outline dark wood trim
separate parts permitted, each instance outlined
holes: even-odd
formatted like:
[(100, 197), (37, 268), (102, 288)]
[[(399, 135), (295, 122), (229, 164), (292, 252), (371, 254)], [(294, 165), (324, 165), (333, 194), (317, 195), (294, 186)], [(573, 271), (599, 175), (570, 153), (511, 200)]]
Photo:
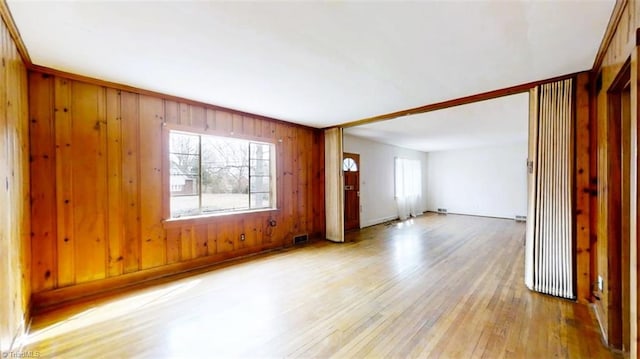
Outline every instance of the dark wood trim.
[(6, 2), (6, 0), (0, 0), (0, 17), (4, 22), (8, 30), (25, 65), (30, 66), (32, 62), (29, 55), (25, 45), (21, 37), (18, 29), (16, 25)]
[[(597, 79), (594, 72), (591, 72), (587, 86), (589, 87), (589, 184), (588, 188), (589, 194), (589, 241), (591, 250), (590, 257), (590, 278), (591, 302), (596, 303), (600, 298), (601, 293), (597, 289), (595, 285), (598, 274), (598, 262), (597, 264), (598, 252), (597, 240), (598, 238), (598, 213), (599, 207), (598, 184), (598, 112), (597, 95), (599, 91), (597, 84)], [(594, 305), (593, 310), (598, 311), (599, 305)]]
[(372, 117), (349, 122), (339, 125), (340, 127), (347, 128), (396, 118), (406, 116), (424, 113), (472, 103), (511, 95), (526, 92), (539, 85), (554, 82), (560, 81), (575, 77), (580, 74), (589, 71), (583, 71), (574, 73), (518, 85), (490, 91), (473, 95), (431, 104)]
[(601, 43), (595, 58), (592, 69), (596, 74), (602, 65), (605, 56), (608, 49), (610, 45), (623, 13), (628, 3), (628, 0), (617, 0), (613, 10), (606, 29)]
[(608, 288), (607, 315), (606, 321), (609, 345), (620, 350), (622, 343), (622, 319), (621, 262), (621, 217), (622, 195), (621, 184), (621, 153), (622, 140), (620, 112), (621, 100), (614, 92), (610, 92), (608, 98), (608, 112), (607, 125), (610, 129), (608, 137), (611, 146), (607, 153), (609, 167), (607, 172), (608, 194), (606, 209), (608, 213), (607, 230), (607, 250), (608, 254), (607, 267), (608, 276), (605, 280)]
[(309, 129), (316, 129), (313, 127), (287, 121), (228, 108), (207, 103), (188, 99), (181, 97), (166, 94), (122, 84), (63, 71), (29, 63), (27, 66), (30, 72), (35, 72), (69, 79), (105, 87), (113, 88), (119, 90), (158, 98), (196, 106), (200, 106), (209, 109), (223, 111), (242, 116), (279, 123), (286, 125), (291, 126)]
[(572, 256), (572, 260), (575, 264), (572, 269), (573, 290), (577, 301), (581, 301), (582, 288), (578, 284), (578, 242), (578, 229), (577, 225), (578, 221), (578, 203), (577, 199), (578, 165), (578, 143), (577, 128), (578, 118), (577, 114), (578, 110), (578, 87), (580, 82), (576, 76), (572, 84), (571, 103), (571, 143), (570, 147), (572, 162), (570, 167), (571, 171), (570, 179), (572, 188), (574, 189), (571, 193), (571, 208), (573, 209), (571, 214), (572, 220), (571, 236)]
[(621, 68), (607, 91), (607, 116), (604, 120), (609, 130), (607, 138), (608, 144), (606, 157), (608, 164), (606, 181), (607, 185), (606, 203), (607, 219), (606, 239), (607, 247), (607, 276), (606, 281), (608, 289), (607, 314), (606, 322), (607, 330), (607, 342), (614, 348), (619, 349), (623, 348), (624, 339), (623, 308), (625, 268), (629, 261), (622, 258), (624, 254), (628, 255), (628, 251), (624, 252), (625, 240), (628, 241), (623, 230), (625, 218), (629, 220), (623, 209), (623, 204), (628, 193), (623, 190), (624, 184), (621, 182), (629, 180), (623, 174), (625, 163), (628, 159), (629, 153), (624, 154), (624, 148), (625, 139), (629, 134), (625, 133), (622, 106), (622, 94), (630, 80), (631, 72), (631, 61), (629, 58)]
[(618, 72), (618, 73), (611, 84), (607, 90), (608, 93), (615, 93), (623, 91), (630, 83), (631, 65), (631, 58), (628, 58), (622, 66)]

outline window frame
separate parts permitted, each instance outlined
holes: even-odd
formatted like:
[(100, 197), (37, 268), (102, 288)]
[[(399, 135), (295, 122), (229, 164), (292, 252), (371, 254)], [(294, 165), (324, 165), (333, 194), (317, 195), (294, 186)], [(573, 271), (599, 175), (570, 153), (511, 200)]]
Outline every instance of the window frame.
[[(206, 128), (202, 129), (196, 129), (190, 126), (163, 123), (163, 163), (167, 167), (162, 169), (163, 179), (163, 184), (162, 188), (163, 196), (163, 222), (167, 223), (219, 217), (264, 212), (275, 211), (279, 211), (279, 195), (278, 197), (280, 183), (278, 174), (279, 162), (279, 155), (278, 142), (271, 138), (266, 138), (241, 134), (236, 134), (232, 131), (217, 131)], [(170, 136), (172, 132), (180, 133), (188, 135), (217, 137), (245, 141), (248, 143), (269, 144), (271, 150), (270, 157), (270, 198), (271, 206), (262, 208), (249, 208), (237, 210), (222, 211), (215, 213), (201, 213), (176, 217), (172, 217), (171, 210), (171, 197), (170, 180), (171, 176), (170, 153)], [(202, 209), (201, 188), (201, 183), (197, 183), (199, 189), (198, 196), (199, 208)], [(251, 188), (249, 186), (248, 198), (250, 207)], [(202, 175), (202, 169), (200, 165), (199, 170), (199, 179)], [(249, 156), (248, 160), (250, 172), (251, 159)], [(201, 164), (202, 159), (198, 160)]]

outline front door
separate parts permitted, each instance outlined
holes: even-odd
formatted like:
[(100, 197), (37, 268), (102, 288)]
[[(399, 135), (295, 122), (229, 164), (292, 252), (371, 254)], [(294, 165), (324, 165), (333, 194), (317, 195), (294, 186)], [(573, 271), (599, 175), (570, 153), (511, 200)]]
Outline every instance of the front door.
[(345, 231), (360, 228), (360, 223), (359, 186), (359, 154), (344, 153), (343, 158), (344, 188), (344, 209)]

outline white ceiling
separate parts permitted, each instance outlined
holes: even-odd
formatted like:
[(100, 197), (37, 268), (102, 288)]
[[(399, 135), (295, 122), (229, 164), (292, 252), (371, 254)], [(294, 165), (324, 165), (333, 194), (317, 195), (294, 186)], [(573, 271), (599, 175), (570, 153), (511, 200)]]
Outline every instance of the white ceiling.
[(99, 2), (73, 1), (9, 1), (9, 7), (32, 59), (35, 64), (312, 126), (322, 127), (589, 69), (592, 64), (614, 4), (614, 0), (590, 1), (388, 1), (384, 2), (342, 1), (279, 2), (267, 1), (220, 2), (114, 1)]
[(529, 96), (527, 92), (513, 95), (421, 114), (402, 117), (387, 121), (382, 121), (345, 129), (343, 133), (370, 139), (375, 141), (426, 152), (456, 149), (504, 145), (509, 144), (526, 142), (528, 132)]
[(35, 64), (312, 126), (323, 127), (589, 69), (593, 62), (614, 4), (614, 0), (518, 1), (318, 1), (168, 2), (164, 1), (122, 2), (45, 1), (39, 2), (9, 0), (8, 4), (31, 58)]

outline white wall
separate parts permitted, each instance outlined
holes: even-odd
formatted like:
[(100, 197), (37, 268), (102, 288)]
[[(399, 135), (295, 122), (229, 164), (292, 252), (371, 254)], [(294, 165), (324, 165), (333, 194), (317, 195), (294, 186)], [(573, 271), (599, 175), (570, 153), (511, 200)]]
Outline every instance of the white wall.
[(424, 180), (427, 166), (426, 161), (426, 153), (402, 148), (365, 139), (345, 134), (343, 140), (344, 152), (360, 154), (360, 202), (361, 206), (360, 221), (360, 226), (364, 227), (380, 223), (397, 218), (397, 209), (394, 197), (394, 157), (400, 157), (420, 160), (423, 172), (423, 206), (422, 210), (426, 210), (426, 189)]
[(515, 144), (498, 146), (494, 147), (432, 152), (427, 153), (426, 187), (427, 209), (434, 212), (438, 208), (446, 208), (451, 213), (478, 215), (496, 217), (512, 218), (516, 215), (527, 215), (527, 174), (526, 170), (527, 142), (522, 142)]

